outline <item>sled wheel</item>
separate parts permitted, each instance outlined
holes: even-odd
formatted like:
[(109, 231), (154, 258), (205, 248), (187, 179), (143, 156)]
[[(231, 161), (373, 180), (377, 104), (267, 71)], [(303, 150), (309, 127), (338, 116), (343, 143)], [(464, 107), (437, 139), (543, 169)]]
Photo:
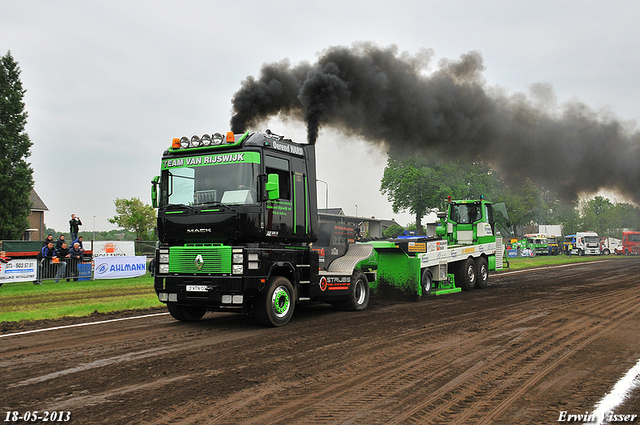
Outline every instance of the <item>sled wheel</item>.
[(467, 259), (458, 263), (457, 270), (455, 274), (455, 279), (456, 285), (464, 291), (468, 291), (473, 289), (475, 285), (476, 281), (476, 268), (475, 263), (472, 258), (467, 258)]
[(426, 296), (430, 295), (434, 288), (433, 284), (433, 280), (431, 271), (427, 268), (425, 268), (423, 272), (421, 277), (422, 293), (423, 296)]
[(475, 262), (476, 270), (476, 279), (475, 288), (482, 289), (486, 288), (488, 281), (489, 276), (488, 263), (486, 258), (481, 256), (481, 257), (476, 258)]

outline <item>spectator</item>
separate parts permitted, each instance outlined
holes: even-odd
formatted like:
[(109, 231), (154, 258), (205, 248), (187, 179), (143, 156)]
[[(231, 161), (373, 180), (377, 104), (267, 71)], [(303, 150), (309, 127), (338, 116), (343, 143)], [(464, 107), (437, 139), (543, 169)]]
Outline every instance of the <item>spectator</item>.
[(82, 251), (80, 247), (80, 243), (74, 242), (73, 247), (69, 250), (70, 260), (70, 265), (71, 269), (69, 273), (69, 276), (74, 278), (73, 281), (78, 281), (78, 264), (82, 262), (83, 256)]
[[(66, 276), (67, 263), (70, 258), (70, 251), (67, 247), (66, 242), (63, 242), (60, 248), (56, 250), (56, 257), (59, 259), (58, 268), (55, 278), (55, 283), (58, 283), (60, 278), (65, 278)], [(69, 277), (65, 280), (69, 281)]]
[(43, 243), (43, 247), (48, 246), (46, 245), (50, 242), (54, 242), (53, 235), (51, 234), (49, 234), (46, 238)]
[(54, 243), (53, 241), (49, 241), (42, 249), (40, 253), (42, 259), (52, 259), (55, 254)]
[(72, 243), (72, 247), (76, 245), (77, 244), (79, 244), (79, 247), (82, 252), (83, 253), (84, 253), (83, 242), (83, 236), (78, 236)]
[(61, 245), (66, 244), (65, 237), (63, 233), (62, 235), (60, 235), (56, 243), (56, 250), (58, 250), (63, 246)]
[(12, 259), (6, 255), (6, 251), (0, 251), (0, 262), (5, 263), (7, 263)]
[[(49, 241), (46, 246), (44, 246), (38, 255), (37, 259), (40, 259), (40, 272), (39, 274), (41, 279), (46, 279), (51, 277), (51, 263), (55, 255), (54, 243), (53, 241)], [(34, 283), (40, 284), (40, 280), (38, 280)]]
[(82, 224), (82, 223), (79, 217), (78, 217), (74, 214), (71, 215), (71, 220), (69, 221), (71, 238), (72, 241), (76, 240), (78, 236), (79, 228)]

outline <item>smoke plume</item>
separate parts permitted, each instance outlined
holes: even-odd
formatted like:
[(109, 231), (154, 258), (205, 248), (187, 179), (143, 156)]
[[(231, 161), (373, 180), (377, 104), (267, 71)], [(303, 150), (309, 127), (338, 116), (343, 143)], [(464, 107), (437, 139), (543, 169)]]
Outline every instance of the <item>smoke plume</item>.
[(461, 56), (458, 60), (442, 60), (430, 71), (432, 51), (426, 50), (414, 55), (399, 53), (396, 47), (381, 48), (369, 43), (363, 43), (350, 47), (331, 47), (323, 52), (315, 64), (303, 63), (293, 66), (287, 61), (264, 65), (259, 78), (248, 77), (234, 96), (231, 128), (236, 133), (255, 127), (275, 114), (304, 121), (308, 127), (308, 143), (315, 143), (321, 126), (331, 126), (349, 135), (356, 135), (388, 149), (454, 158), (481, 159), (512, 178), (529, 178), (571, 200), (580, 192), (594, 193), (603, 188), (616, 190), (636, 203), (640, 203), (640, 134), (637, 130), (629, 131), (623, 123), (610, 114), (595, 111), (582, 103), (575, 102), (557, 106), (551, 87), (543, 84), (533, 85), (529, 96), (519, 93), (512, 96), (487, 85), (482, 74), (484, 67), (481, 55), (473, 51)]

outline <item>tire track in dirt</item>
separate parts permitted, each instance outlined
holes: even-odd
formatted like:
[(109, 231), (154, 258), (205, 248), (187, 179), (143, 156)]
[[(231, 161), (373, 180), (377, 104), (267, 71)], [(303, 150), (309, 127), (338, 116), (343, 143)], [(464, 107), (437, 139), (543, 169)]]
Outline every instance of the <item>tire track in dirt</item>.
[[(447, 398), (446, 394), (453, 391), (448, 390), (443, 394), (438, 394), (439, 399), (433, 401), (433, 405), (423, 405), (404, 415), (397, 415), (391, 423), (440, 423), (444, 420), (451, 420), (451, 412), (464, 411), (455, 417), (456, 422), (467, 423), (491, 423), (519, 397), (563, 362), (580, 350), (607, 333), (612, 326), (616, 326), (616, 320), (631, 313), (639, 313), (635, 305), (620, 310), (606, 322), (595, 323), (587, 317), (581, 318), (576, 322), (545, 329), (544, 334), (531, 342), (523, 349), (519, 349), (496, 363), (477, 371), (472, 379), (466, 380), (460, 393)], [(606, 305), (615, 307), (619, 301), (618, 296), (609, 296)], [(506, 373), (509, 379), (499, 380), (495, 372)], [(498, 382), (491, 391), (485, 392), (488, 385), (491, 381)], [(482, 403), (475, 403), (469, 400), (481, 398)], [(496, 405), (497, 407), (487, 408)]]
[[(494, 351), (493, 358), (487, 358), (487, 352), (479, 352), (470, 357), (466, 351), (468, 346), (475, 346), (486, 334), (466, 339), (459, 349), (451, 348), (462, 341), (457, 340), (432, 353), (429, 346), (411, 353), (401, 352), (398, 361), (388, 363), (384, 368), (361, 363), (362, 370), (366, 370), (368, 379), (356, 376), (314, 394), (313, 398), (323, 401), (319, 404), (332, 406), (332, 415), (322, 416), (323, 407), (306, 398), (289, 401), (281, 393), (283, 389), (278, 388), (268, 397), (262, 391), (261, 398), (273, 398), (283, 401), (268, 404), (263, 414), (254, 406), (251, 421), (262, 423), (285, 423), (298, 417), (304, 412), (304, 418), (315, 417), (306, 423), (318, 423), (350, 421), (367, 418), (381, 396), (396, 399), (408, 392), (417, 392), (419, 397), (409, 397), (410, 402), (403, 404), (404, 408), (415, 405), (416, 398), (434, 398), (433, 392), (426, 394), (417, 390), (424, 383), (437, 378), (445, 373), (448, 361), (438, 363), (439, 358), (465, 358), (472, 365), (439, 390), (440, 398), (450, 398), (444, 404), (441, 399), (436, 402), (437, 407), (423, 406), (410, 414), (397, 414), (394, 423), (409, 422), (424, 423), (425, 419), (420, 413), (437, 418), (436, 422), (449, 418), (443, 415), (449, 410), (464, 410), (470, 402), (466, 399), (485, 393), (488, 386), (505, 373), (512, 376), (490, 394), (492, 399), (504, 397), (505, 391), (553, 358), (560, 356), (551, 366), (547, 366), (537, 379), (541, 378), (568, 357), (603, 334), (613, 325), (611, 320), (634, 312), (633, 306), (611, 315), (621, 296), (629, 290), (621, 289), (609, 293), (607, 305), (613, 308), (609, 310), (610, 320), (601, 323), (595, 330), (591, 319), (582, 318), (570, 326), (558, 322), (553, 329), (546, 329), (543, 336), (510, 354), (496, 367), (492, 360), (503, 351)], [(239, 405), (227, 404), (215, 407), (229, 414), (214, 416), (222, 423), (236, 421), (243, 408), (249, 404), (244, 397)], [(588, 294), (572, 301), (558, 300), (550, 304), (548, 300), (534, 301), (548, 311), (570, 305), (589, 304), (594, 295)], [(532, 320), (540, 317), (529, 313), (514, 314), (494, 324), (498, 329), (508, 322), (520, 324), (528, 316)], [(420, 365), (428, 361), (432, 369), (445, 368), (439, 372), (420, 371)], [(592, 315), (602, 308), (601, 304), (583, 312)], [(466, 414), (464, 418), (469, 418), (476, 414), (477, 407)], [(397, 337), (397, 341), (406, 340), (409, 335), (405, 333)], [(494, 416), (509, 406), (503, 403)], [(575, 347), (566, 353), (564, 346)], [(538, 380), (530, 379), (530, 386)], [(547, 330), (554, 336), (550, 337)]]

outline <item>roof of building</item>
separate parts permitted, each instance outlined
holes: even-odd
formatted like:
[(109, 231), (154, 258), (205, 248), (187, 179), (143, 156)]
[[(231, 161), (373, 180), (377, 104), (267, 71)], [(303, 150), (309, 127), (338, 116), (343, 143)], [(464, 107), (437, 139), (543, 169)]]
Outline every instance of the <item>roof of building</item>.
[(318, 213), (321, 213), (333, 215), (344, 215), (344, 212), (342, 208), (327, 208), (329, 209), (323, 208), (318, 208)]
[(30, 195), (30, 201), (32, 202), (32, 206), (31, 210), (34, 211), (48, 211), (47, 207), (39, 196), (36, 192), (35, 189), (32, 188)]

